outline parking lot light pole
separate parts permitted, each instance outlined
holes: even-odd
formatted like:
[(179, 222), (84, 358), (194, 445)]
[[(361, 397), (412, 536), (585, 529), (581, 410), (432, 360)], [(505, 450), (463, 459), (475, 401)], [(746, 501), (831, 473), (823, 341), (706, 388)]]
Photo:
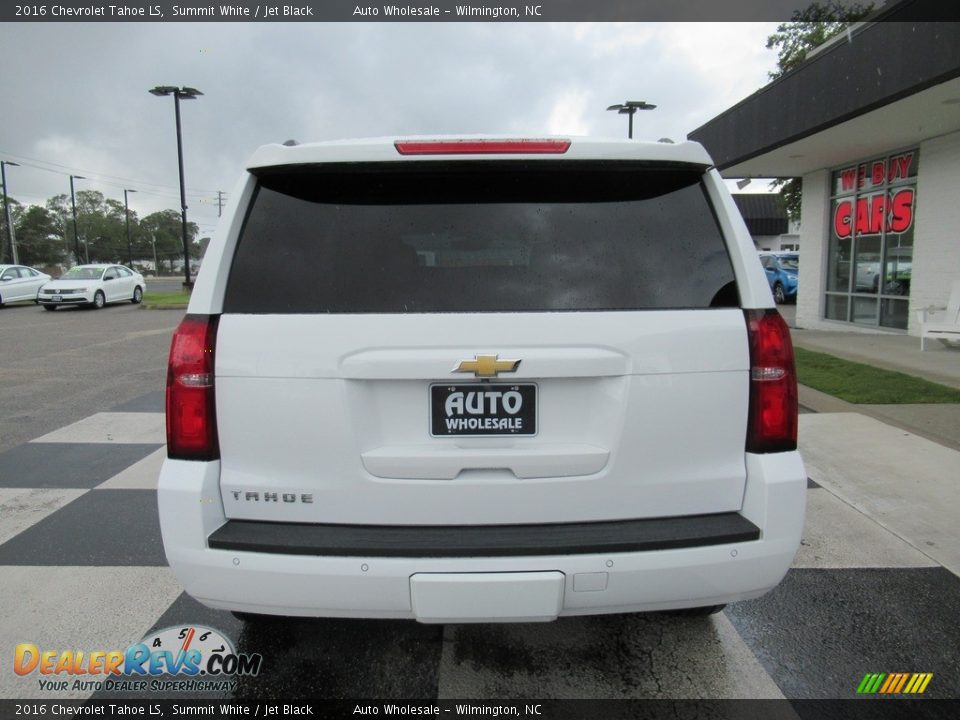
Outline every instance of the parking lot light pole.
[(158, 86), (149, 90), (150, 93), (159, 96), (173, 95), (175, 103), (175, 111), (179, 169), (182, 225), (182, 237), (184, 257), (184, 270), (185, 276), (184, 287), (188, 288), (192, 287), (189, 262), (189, 249), (187, 233), (187, 208), (185, 196), (184, 171), (180, 111), (180, 100), (195, 99), (203, 93), (194, 88), (186, 87), (178, 88), (174, 86)]
[[(6, 165), (19, 167), (19, 164), (11, 161), (0, 161), (0, 182), (2, 182), (5, 219), (8, 237), (10, 241), (11, 249), (11, 253), (13, 264), (19, 264), (15, 238), (11, 218), (8, 200), (8, 188), (5, 173), (5, 169)], [(0, 257), (1, 262), (3, 257)]]
[(125, 214), (126, 226), (127, 251), (127, 257), (128, 267), (132, 268), (133, 264), (132, 259), (132, 254), (130, 232), (129, 214), (128, 197), (128, 193), (133, 193), (138, 191), (131, 189), (124, 189)]
[(70, 175), (71, 202), (72, 208), (72, 216), (74, 235), (74, 248), (76, 261), (78, 265), (82, 264), (82, 260), (80, 254), (77, 226), (77, 221), (75, 197), (74, 180), (86, 178), (83, 176), (78, 176)]
[(639, 110), (652, 110), (658, 106), (642, 101), (627, 101), (621, 104), (612, 105), (607, 108), (608, 112), (616, 110), (619, 114), (626, 114), (629, 116), (628, 131), (628, 138), (632, 140), (633, 134), (633, 118), (635, 113)]

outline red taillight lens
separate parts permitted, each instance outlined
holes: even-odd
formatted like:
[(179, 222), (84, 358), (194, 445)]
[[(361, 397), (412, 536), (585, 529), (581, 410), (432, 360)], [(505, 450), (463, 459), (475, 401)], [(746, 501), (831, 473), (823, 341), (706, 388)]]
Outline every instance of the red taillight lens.
[(173, 335), (169, 359), (166, 393), (167, 452), (170, 459), (211, 460), (219, 458), (218, 434), (216, 424), (214, 386), (214, 351), (219, 316), (186, 315)]
[(777, 310), (745, 310), (750, 350), (750, 401), (746, 447), (747, 452), (765, 453), (795, 450), (797, 446), (798, 407), (797, 386), (794, 356), (789, 329)]
[(397, 141), (394, 146), (401, 155), (477, 154), (564, 154), (568, 149), (572, 141), (565, 139), (526, 139), (474, 140), (464, 139), (458, 140)]

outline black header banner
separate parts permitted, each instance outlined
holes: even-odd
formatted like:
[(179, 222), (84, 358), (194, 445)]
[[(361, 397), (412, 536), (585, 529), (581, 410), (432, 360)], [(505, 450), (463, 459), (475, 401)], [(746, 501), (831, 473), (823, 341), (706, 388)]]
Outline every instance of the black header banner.
[[(471, 0), (429, 0), (425, 2), (373, 3), (368, 0), (300, 0), (287, 4), (270, 1), (244, 0), (216, 3), (185, 0), (175, 3), (165, 1), (148, 3), (93, 0), (66, 0), (1, 4), (0, 21), (7, 22), (400, 22), (493, 22), (498, 23), (541, 22), (732, 21), (784, 21), (809, 4), (808, 0), (537, 0), (490, 2)], [(918, 0), (905, 0), (905, 4), (912, 6), (911, 19), (943, 20), (960, 18), (959, 4)], [(874, 0), (874, 9), (889, 7), (896, 3)]]
[(0, 700), (0, 718), (28, 717), (107, 718), (117, 717), (166, 718), (176, 717), (247, 718), (274, 718), (299, 717), (356, 719), (364, 717), (437, 718), (443, 719), (516, 717), (531, 720), (598, 720), (640, 720), (666, 718), (673, 720), (702, 720), (706, 718), (723, 718), (727, 720), (857, 720), (951, 720), (960, 714), (960, 701), (956, 700), (752, 700), (491, 700), (419, 700), (231, 699), (167, 699), (28, 700)]

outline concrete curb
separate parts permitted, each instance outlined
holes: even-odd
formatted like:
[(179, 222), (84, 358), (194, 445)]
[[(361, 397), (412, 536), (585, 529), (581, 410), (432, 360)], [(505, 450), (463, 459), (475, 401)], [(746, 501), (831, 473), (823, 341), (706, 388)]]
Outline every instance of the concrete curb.
[(804, 385), (798, 385), (799, 397), (799, 404), (817, 413), (858, 413), (932, 441), (949, 448), (960, 451), (960, 441), (949, 435), (939, 433), (928, 428), (920, 427), (900, 417), (896, 417), (882, 410), (885, 406), (853, 404)]

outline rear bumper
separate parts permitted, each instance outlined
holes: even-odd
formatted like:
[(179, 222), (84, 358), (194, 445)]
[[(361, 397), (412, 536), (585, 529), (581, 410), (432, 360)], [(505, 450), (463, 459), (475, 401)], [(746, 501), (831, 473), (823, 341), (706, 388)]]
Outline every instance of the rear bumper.
[(471, 526), (372, 526), (265, 522), (245, 520), (230, 520), (208, 537), (209, 548), (231, 551), (333, 557), (467, 558), (626, 553), (726, 544), (760, 539), (759, 529), (737, 512), (710, 515), (603, 522), (527, 525)]
[[(557, 616), (658, 610), (719, 604), (756, 597), (776, 586), (789, 568), (801, 540), (807, 479), (797, 452), (766, 455), (747, 455), (747, 483), (742, 510), (733, 522), (741, 531), (728, 536), (707, 532), (702, 539), (654, 548), (625, 550), (626, 545), (589, 545), (590, 553), (569, 553), (570, 547), (542, 545), (526, 554), (434, 556), (390, 556), (369, 545), (370, 554), (316, 554), (315, 534), (298, 532), (277, 524), (275, 537), (286, 537), (289, 544), (255, 544), (264, 537), (262, 527), (244, 535), (242, 525), (227, 522), (220, 499), (219, 462), (164, 461), (158, 491), (161, 528), (168, 561), (188, 593), (210, 607), (256, 613), (305, 616), (407, 618), (431, 622), (547, 620)], [(544, 602), (520, 603), (519, 598), (542, 597)], [(456, 598), (472, 599), (458, 604)]]

